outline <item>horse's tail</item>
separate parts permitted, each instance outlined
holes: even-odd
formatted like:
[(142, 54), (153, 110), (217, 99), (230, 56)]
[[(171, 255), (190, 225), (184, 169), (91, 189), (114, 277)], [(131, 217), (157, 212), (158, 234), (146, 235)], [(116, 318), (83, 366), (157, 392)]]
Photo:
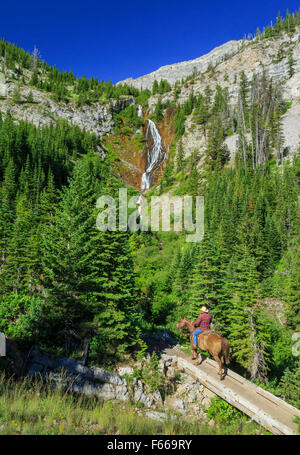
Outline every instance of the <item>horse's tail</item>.
[(223, 343), (222, 350), (223, 356), (227, 365), (230, 363), (229, 354), (229, 343), (225, 338), (223, 342), (222, 345)]

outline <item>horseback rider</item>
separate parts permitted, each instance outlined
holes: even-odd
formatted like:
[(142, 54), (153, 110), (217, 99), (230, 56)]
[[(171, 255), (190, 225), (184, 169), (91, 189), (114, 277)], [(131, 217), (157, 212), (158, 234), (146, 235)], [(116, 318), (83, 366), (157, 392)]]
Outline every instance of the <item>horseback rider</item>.
[(198, 335), (204, 331), (209, 330), (210, 328), (211, 318), (211, 314), (210, 316), (209, 311), (206, 306), (202, 306), (200, 310), (201, 312), (197, 319), (193, 324), (196, 328), (198, 325), (198, 329), (195, 330), (193, 334), (193, 349), (197, 349), (197, 335)]

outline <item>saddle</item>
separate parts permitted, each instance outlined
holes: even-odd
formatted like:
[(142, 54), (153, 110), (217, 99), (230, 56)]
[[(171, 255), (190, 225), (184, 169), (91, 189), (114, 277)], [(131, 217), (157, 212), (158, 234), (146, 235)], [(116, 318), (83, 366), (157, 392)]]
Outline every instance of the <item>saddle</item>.
[(205, 343), (207, 339), (206, 337), (211, 334), (215, 333), (215, 331), (213, 330), (206, 330), (204, 331), (198, 335), (197, 334), (197, 339), (198, 341), (198, 337), (202, 339)]
[(202, 336), (207, 335), (214, 333), (215, 333), (215, 331), (210, 329), (211, 330), (206, 330), (199, 334), (198, 336), (204, 335)]

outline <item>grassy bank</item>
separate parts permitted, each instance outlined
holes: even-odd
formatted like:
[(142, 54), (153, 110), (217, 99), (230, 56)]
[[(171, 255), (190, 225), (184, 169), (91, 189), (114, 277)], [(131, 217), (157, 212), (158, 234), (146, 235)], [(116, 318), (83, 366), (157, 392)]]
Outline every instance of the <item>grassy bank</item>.
[(44, 435), (75, 434), (166, 434), (174, 435), (179, 434), (256, 434), (259, 428), (260, 433), (265, 432), (254, 423), (247, 424), (244, 420), (212, 425), (194, 420), (186, 420), (180, 416), (170, 417), (163, 422), (155, 421), (145, 416), (141, 419), (139, 414), (146, 410), (130, 404), (118, 404), (110, 402), (103, 402), (95, 398), (81, 397), (65, 393), (59, 390), (54, 390), (49, 386), (27, 380), (19, 382), (9, 379), (2, 374), (0, 378), (0, 434)]

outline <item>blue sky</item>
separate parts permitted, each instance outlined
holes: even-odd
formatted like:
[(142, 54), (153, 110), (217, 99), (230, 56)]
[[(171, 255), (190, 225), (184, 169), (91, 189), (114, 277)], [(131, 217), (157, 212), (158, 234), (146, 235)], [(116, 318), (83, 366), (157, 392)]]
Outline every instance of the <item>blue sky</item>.
[(216, 1), (212, 0), (153, 0), (149, 1), (141, 0), (87, 0), (78, 2), (67, 0), (56, 1), (18, 0), (13, 2), (1, 2), (0, 11), (0, 36), (30, 51), (37, 45), (43, 59), (62, 70), (72, 69), (77, 76), (95, 77), (116, 82), (130, 76), (135, 78), (152, 71), (161, 66), (198, 57), (229, 40), (241, 38), (249, 33), (254, 33), (258, 25), (261, 29), (275, 20), (279, 9), (285, 16), (286, 8), (291, 12), (300, 7), (300, 1), (288, 0), (253, 0), (244, 4), (239, 0)]

